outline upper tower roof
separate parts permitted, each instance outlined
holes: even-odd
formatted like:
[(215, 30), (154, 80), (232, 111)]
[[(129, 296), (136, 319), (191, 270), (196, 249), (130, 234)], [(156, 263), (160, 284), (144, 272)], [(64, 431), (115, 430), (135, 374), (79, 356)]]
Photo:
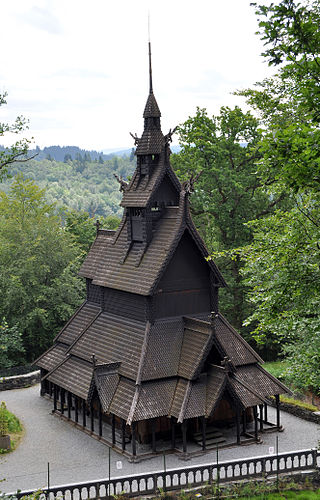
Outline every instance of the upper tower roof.
[(161, 117), (161, 113), (156, 100), (152, 91), (150, 93), (147, 100), (143, 115), (144, 118), (154, 117), (155, 118)]

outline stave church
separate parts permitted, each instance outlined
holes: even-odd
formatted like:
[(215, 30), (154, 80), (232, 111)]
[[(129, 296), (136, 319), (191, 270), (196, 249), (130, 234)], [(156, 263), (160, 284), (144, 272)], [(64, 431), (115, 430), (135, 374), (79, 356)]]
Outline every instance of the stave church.
[[(136, 169), (129, 184), (119, 178), (122, 195), (123, 218), (117, 231), (104, 230), (97, 225), (96, 238), (80, 270), (80, 274), (86, 281), (86, 299), (55, 338), (53, 346), (35, 362), (41, 369), (41, 395), (52, 400), (53, 412), (73, 425), (128, 457), (147, 457), (156, 453), (173, 452), (187, 456), (218, 446), (238, 446), (244, 443), (262, 441), (264, 433), (281, 430), (279, 403), (279, 395), (289, 390), (264, 369), (262, 359), (235, 330), (219, 310), (219, 289), (227, 284), (214, 262), (209, 259), (206, 247), (193, 223), (190, 213), (189, 198), (194, 188), (195, 177), (181, 184), (170, 165), (172, 130), (165, 136), (161, 130), (161, 114), (153, 92), (150, 43), (149, 45), (149, 93), (143, 114), (144, 126), (141, 137), (134, 136), (136, 151)], [(276, 411), (269, 411), (270, 396), (274, 396)], [(274, 422), (269, 418), (272, 412)]]

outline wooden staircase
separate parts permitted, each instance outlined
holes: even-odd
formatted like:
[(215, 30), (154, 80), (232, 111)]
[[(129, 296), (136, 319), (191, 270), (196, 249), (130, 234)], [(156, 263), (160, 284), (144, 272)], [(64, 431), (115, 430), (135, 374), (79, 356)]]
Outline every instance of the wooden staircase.
[[(213, 427), (210, 427), (206, 428), (206, 448), (216, 448), (217, 445), (221, 445), (225, 443), (226, 443), (226, 438), (225, 438), (220, 430)], [(193, 438), (196, 443), (201, 447), (203, 446), (203, 440), (201, 431), (196, 433), (194, 433)]]

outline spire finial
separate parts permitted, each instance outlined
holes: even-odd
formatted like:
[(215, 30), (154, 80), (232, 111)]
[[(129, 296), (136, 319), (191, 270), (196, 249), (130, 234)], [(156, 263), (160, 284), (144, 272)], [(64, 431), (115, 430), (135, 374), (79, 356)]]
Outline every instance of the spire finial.
[(149, 93), (151, 94), (153, 93), (152, 78), (152, 74), (151, 55), (151, 50), (150, 31), (150, 12), (148, 12), (148, 38), (149, 56)]

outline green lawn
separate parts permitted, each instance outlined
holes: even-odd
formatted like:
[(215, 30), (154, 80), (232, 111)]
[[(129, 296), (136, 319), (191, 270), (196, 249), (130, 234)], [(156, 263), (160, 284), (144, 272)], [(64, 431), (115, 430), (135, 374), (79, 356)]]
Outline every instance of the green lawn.
[(320, 489), (314, 491), (310, 491), (308, 490), (295, 492), (293, 491), (286, 491), (279, 493), (263, 494), (256, 496), (244, 497), (248, 500), (254, 500), (258, 499), (263, 500), (272, 500), (289, 499), (312, 500), (320, 499)]
[(282, 361), (268, 362), (267, 362), (263, 364), (263, 368), (265, 369), (275, 377), (283, 380), (284, 378), (284, 374), (285, 370), (289, 367), (289, 363), (287, 361), (281, 360)]

